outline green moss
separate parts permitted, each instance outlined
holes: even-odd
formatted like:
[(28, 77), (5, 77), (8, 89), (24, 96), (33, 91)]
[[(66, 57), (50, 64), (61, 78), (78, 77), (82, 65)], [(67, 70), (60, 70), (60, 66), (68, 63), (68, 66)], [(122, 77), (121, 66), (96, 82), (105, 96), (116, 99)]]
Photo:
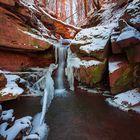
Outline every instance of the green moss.
[(93, 80), (93, 84), (95, 84), (101, 81), (103, 76), (103, 74), (105, 70), (105, 66), (107, 66), (105, 64), (106, 60), (103, 64), (96, 66), (95, 67), (92, 72), (93, 78), (92, 82)]
[(133, 83), (133, 77), (132, 73), (133, 75), (132, 68), (131, 66), (130, 68), (128, 68), (125, 70), (124, 71), (115, 84), (112, 88), (112, 90), (111, 88), (112, 93), (117, 93), (125, 91), (131, 88)]
[(132, 78), (132, 73), (131, 68), (127, 68), (123, 73), (121, 77), (120, 77), (116, 83), (116, 86), (125, 86), (129, 84), (130, 82), (131, 84)]

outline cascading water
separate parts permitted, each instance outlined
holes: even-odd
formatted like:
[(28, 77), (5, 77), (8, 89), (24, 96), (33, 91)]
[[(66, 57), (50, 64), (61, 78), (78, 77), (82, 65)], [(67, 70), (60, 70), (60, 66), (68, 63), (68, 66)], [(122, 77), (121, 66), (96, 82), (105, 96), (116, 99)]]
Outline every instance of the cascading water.
[(45, 116), (51, 102), (54, 96), (54, 93), (58, 95), (58, 94), (61, 95), (65, 93), (64, 80), (64, 76), (65, 62), (67, 50), (67, 46), (63, 45), (62, 44), (62, 40), (60, 40), (60, 43), (55, 49), (56, 64), (58, 59), (58, 67), (56, 79), (57, 90), (54, 89), (54, 81), (52, 77), (52, 72), (56, 69), (57, 65), (53, 64), (51, 64), (49, 68), (44, 70), (44, 76), (37, 81), (34, 86), (34, 89), (39, 90), (37, 91), (44, 89), (44, 95), (42, 99), (42, 112), (37, 114), (34, 118), (33, 123), (33, 129), (31, 133), (33, 134), (38, 133), (40, 135), (41, 139), (45, 139), (44, 138), (47, 132), (47, 124), (46, 126), (44, 119), (45, 121)]
[(56, 79), (56, 92), (55, 90), (56, 94), (58, 93), (62, 93), (61, 92), (65, 91), (64, 82), (64, 76), (65, 70), (64, 72), (65, 66), (65, 62), (67, 50), (67, 46), (66, 45), (62, 45), (62, 40), (61, 43), (57, 46), (56, 47), (56, 53), (59, 55), (56, 55), (56, 60), (58, 60), (58, 67)]

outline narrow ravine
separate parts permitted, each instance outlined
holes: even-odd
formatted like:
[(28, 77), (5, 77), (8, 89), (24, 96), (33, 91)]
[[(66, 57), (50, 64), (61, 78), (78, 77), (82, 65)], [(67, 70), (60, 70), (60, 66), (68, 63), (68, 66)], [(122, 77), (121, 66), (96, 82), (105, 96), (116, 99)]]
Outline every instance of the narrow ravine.
[[(42, 102), (42, 112), (39, 114), (41, 106), (40, 103), (40, 98), (35, 97), (35, 98), (26, 97), (22, 97), (20, 101), (10, 101), (7, 103), (3, 104), (4, 109), (8, 109), (11, 105), (15, 111), (15, 115), (19, 118), (27, 114), (34, 116), (36, 114), (33, 122), (34, 128), (31, 133), (40, 133), (42, 132), (41, 136), (41, 140), (91, 140), (125, 140), (123, 139), (132, 140), (136, 140), (140, 139), (139, 133), (140, 125), (140, 120), (138, 115), (136, 114), (124, 112), (110, 106), (105, 102), (105, 97), (87, 92), (76, 87), (74, 91), (70, 91), (68, 87), (69, 87), (64, 80), (66, 61), (67, 46), (62, 45), (62, 42), (57, 48), (57, 59), (58, 67), (56, 73), (56, 77), (52, 78), (52, 73), (56, 66), (57, 65), (52, 65), (46, 70), (46, 74), (35, 84), (36, 88), (43, 87), (44, 85), (44, 96)], [(55, 84), (53, 80), (53, 79), (55, 79)], [(48, 132), (48, 126), (49, 128), (49, 134)], [(47, 129), (46, 131), (43, 130)]]

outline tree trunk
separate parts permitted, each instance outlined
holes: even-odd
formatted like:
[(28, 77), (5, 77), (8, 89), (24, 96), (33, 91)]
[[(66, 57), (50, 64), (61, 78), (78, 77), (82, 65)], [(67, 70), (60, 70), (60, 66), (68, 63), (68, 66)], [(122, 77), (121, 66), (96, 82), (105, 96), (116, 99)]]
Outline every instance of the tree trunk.
[(88, 9), (87, 0), (84, 0), (84, 5), (85, 13), (85, 17), (87, 17), (88, 11)]

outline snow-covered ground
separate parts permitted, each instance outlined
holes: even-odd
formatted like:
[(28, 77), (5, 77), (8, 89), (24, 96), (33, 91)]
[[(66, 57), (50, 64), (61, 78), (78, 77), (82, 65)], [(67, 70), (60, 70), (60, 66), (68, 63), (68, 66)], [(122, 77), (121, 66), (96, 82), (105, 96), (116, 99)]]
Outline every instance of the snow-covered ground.
[(127, 111), (132, 110), (137, 112), (140, 113), (140, 91), (137, 89), (132, 89), (134, 90), (130, 90), (123, 93), (121, 93), (117, 95), (112, 98), (107, 98), (106, 101), (111, 105), (115, 107), (117, 107), (122, 110)]

